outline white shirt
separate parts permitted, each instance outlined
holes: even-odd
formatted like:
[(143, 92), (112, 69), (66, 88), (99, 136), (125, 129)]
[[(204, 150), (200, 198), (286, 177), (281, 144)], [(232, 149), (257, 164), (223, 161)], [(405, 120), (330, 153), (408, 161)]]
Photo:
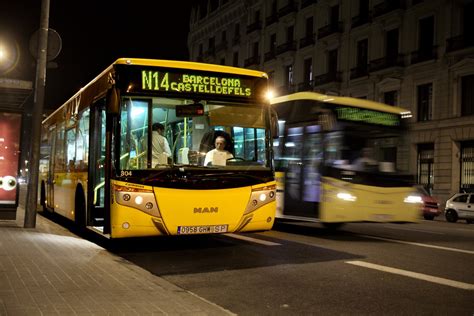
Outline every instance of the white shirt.
[(164, 156), (166, 156), (165, 158), (169, 157), (171, 156), (171, 152), (168, 141), (167, 140), (164, 136), (160, 135), (157, 131), (153, 131), (152, 134), (152, 166), (156, 166), (155, 165), (160, 163)]
[(207, 152), (204, 163), (204, 166), (206, 166), (211, 162), (213, 161), (214, 153), (217, 152), (221, 152), (226, 153), (226, 159), (230, 159), (235, 157), (229, 152), (225, 150), (220, 150), (214, 149), (208, 152)]

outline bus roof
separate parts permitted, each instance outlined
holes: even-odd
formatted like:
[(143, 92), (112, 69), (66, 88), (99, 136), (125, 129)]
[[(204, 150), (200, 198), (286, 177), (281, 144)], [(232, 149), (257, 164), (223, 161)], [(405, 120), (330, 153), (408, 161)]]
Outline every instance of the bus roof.
[(386, 112), (401, 115), (405, 115), (410, 114), (410, 111), (400, 107), (392, 106), (382, 103), (369, 100), (350, 97), (336, 96), (322, 94), (314, 92), (299, 92), (291, 94), (277, 97), (270, 99), (270, 104), (277, 104), (285, 102), (301, 100), (311, 100), (318, 101), (324, 103), (338, 105), (342, 105), (373, 110)]
[(253, 70), (222, 65), (202, 63), (197, 62), (181, 61), (167, 60), (151, 59), (129, 58), (120, 58), (115, 61), (114, 64), (136, 65), (145, 66), (166, 67), (171, 68), (188, 69), (204, 71), (216, 72), (250, 76), (268, 79), (268, 75), (264, 72)]

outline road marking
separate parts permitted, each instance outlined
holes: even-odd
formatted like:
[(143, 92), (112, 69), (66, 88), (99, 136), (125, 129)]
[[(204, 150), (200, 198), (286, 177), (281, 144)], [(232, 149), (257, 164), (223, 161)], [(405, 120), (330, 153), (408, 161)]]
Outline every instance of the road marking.
[(385, 225), (384, 227), (387, 228), (397, 230), (413, 231), (427, 233), (432, 234), (445, 235), (445, 233), (435, 232), (428, 231), (424, 230), (409, 228), (392, 227), (392, 226)]
[(232, 233), (228, 233), (223, 235), (231, 237), (233, 238), (251, 242), (268, 246), (279, 246), (282, 244), (269, 241), (258, 239), (250, 237)]
[(381, 271), (405, 276), (417, 279), (439, 284), (453, 287), (466, 290), (474, 290), (474, 284), (471, 284), (442, 278), (419, 273), (400, 269), (379, 265), (361, 261), (346, 261), (346, 263), (367, 268), (373, 269)]
[(387, 238), (378, 237), (374, 236), (366, 235), (359, 234), (359, 236), (363, 236), (362, 237), (374, 239), (386, 241), (398, 243), (412, 245), (423, 247), (431, 248), (450, 251), (463, 253), (470, 254), (474, 254), (474, 251), (460, 249), (456, 248), (452, 248), (446, 247), (427, 244), (412, 242), (410, 242), (399, 240)]

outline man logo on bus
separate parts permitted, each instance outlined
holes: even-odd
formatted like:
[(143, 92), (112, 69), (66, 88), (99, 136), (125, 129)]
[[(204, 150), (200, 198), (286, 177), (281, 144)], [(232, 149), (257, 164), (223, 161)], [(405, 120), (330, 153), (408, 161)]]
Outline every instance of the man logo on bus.
[(199, 207), (195, 207), (194, 209), (194, 213), (217, 213), (218, 211), (218, 207), (205, 207), (203, 208)]

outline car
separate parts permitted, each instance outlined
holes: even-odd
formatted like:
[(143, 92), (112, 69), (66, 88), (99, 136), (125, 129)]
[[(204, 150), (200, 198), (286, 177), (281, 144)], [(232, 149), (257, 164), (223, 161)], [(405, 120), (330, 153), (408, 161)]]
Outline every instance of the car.
[(422, 214), (425, 220), (432, 220), (436, 217), (440, 215), (442, 211), (439, 206), (439, 203), (437, 199), (429, 194), (427, 190), (422, 186), (416, 186), (417, 191), (420, 193), (423, 203), (422, 210)]
[(468, 223), (474, 223), (474, 193), (457, 193), (447, 200), (445, 208), (445, 217), (448, 222), (455, 222), (459, 219), (464, 219)]

